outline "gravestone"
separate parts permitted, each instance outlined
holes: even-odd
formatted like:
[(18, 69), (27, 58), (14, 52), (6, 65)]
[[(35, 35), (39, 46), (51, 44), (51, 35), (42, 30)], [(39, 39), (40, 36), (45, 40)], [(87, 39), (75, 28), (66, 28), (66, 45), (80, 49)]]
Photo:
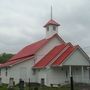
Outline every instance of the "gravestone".
[(44, 86), (45, 84), (45, 79), (43, 78), (41, 78), (41, 86)]
[(24, 81), (21, 79), (20, 78), (19, 85), (19, 90), (24, 90)]
[(14, 78), (10, 78), (9, 80), (8, 89), (9, 90), (14, 90)]

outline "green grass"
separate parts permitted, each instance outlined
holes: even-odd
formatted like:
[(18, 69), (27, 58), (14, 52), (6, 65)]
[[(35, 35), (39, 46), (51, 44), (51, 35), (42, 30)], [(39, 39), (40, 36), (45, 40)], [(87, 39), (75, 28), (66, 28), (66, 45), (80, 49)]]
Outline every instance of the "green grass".
[[(45, 87), (38, 87), (38, 90), (70, 90), (70, 87), (62, 86), (64, 87), (49, 87), (43, 86)], [(8, 90), (7, 85), (3, 84), (5, 85), (0, 86), (0, 90)], [(16, 86), (15, 85), (14, 90), (19, 90), (18, 86)], [(35, 86), (31, 86), (30, 90), (34, 90)], [(27, 87), (23, 90), (29, 90), (29, 88)], [(76, 89), (73, 90), (80, 90), (78, 89), (74, 88)]]
[[(45, 86), (41, 87), (41, 85), (37, 83), (36, 84), (34, 83), (30, 83), (30, 89), (29, 88), (27, 83), (26, 86), (24, 90), (36, 90), (35, 89), (37, 86), (38, 90), (70, 90), (70, 84), (69, 84), (62, 86), (59, 85), (58, 87), (49, 87)], [(90, 85), (89, 84), (77, 83), (79, 84), (74, 84), (74, 90), (83, 90), (81, 89), (85, 88), (89, 90), (90, 90)], [(8, 90), (7, 86), (8, 88), (8, 85), (6, 84), (2, 84), (4, 85), (0, 86), (0, 90)], [(14, 88), (14, 90), (19, 90), (18, 83)], [(86, 87), (84, 87), (84, 86), (85, 86)]]
[(7, 85), (3, 84), (4, 85), (0, 86), (0, 90), (7, 90)]
[[(66, 87), (61, 88), (51, 87), (43, 87), (45, 88), (40, 88), (37, 90), (70, 90), (70, 88), (64, 88)], [(0, 90), (8, 90), (8, 88), (4, 86), (2, 87), (0, 87)], [(19, 88), (17, 87), (15, 87), (14, 90), (19, 90)], [(25, 87), (25, 90), (29, 90), (28, 86), (26, 89)], [(34, 90), (32, 87), (30, 90)]]
[[(71, 90), (68, 88), (63, 88), (65, 87), (61, 88), (51, 87), (39, 87), (39, 89), (37, 90)], [(1, 88), (0, 86), (0, 90), (8, 90), (7, 86), (2, 86)], [(14, 90), (19, 90), (19, 88), (18, 87), (14, 87)], [(30, 90), (34, 90), (35, 87), (31, 87), (31, 89)], [(29, 90), (29, 88), (27, 87), (26, 86), (25, 90)]]

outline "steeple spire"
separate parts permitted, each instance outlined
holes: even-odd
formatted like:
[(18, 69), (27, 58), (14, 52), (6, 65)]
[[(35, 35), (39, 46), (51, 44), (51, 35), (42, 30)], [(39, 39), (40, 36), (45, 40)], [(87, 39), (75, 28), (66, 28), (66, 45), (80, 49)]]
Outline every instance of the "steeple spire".
[(61, 25), (54, 20), (53, 19), (53, 12), (52, 7), (51, 5), (50, 15), (50, 19), (44, 26), (45, 29), (46, 27), (46, 38), (48, 38), (55, 34), (58, 34), (58, 26), (59, 26)]
[(53, 17), (52, 16), (53, 13), (52, 8), (52, 4), (51, 7), (51, 21)]

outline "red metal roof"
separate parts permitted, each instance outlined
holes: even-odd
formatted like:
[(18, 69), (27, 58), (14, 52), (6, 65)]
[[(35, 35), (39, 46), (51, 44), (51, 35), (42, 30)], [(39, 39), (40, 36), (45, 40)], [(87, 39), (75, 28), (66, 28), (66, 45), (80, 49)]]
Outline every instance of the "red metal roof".
[(49, 25), (53, 25), (60, 26), (60, 24), (59, 24), (54, 20), (52, 19), (50, 20), (46, 23), (44, 27), (48, 26)]
[(75, 48), (70, 46), (66, 51), (61, 54), (55, 62), (53, 62), (52, 66), (59, 66), (69, 55), (73, 52)]
[(47, 41), (49, 41), (56, 36), (62, 40), (62, 43), (64, 43), (63, 39), (56, 34), (54, 35), (48, 39), (43, 39), (39, 41), (25, 47), (19, 52), (10, 59), (11, 60), (9, 61), (14, 60), (20, 59), (24, 57), (29, 57), (33, 55), (42, 47), (47, 43), (49, 42)]
[(6, 66), (4, 67), (15, 64), (19, 62), (23, 61), (24, 58), (24, 61), (28, 59), (27, 58), (31, 57), (41, 48), (46, 44), (53, 38), (57, 36), (57, 38), (61, 39), (62, 43), (64, 43), (63, 39), (62, 39), (56, 34), (54, 35), (48, 39), (44, 39), (39, 41), (27, 46), (24, 48), (19, 52), (15, 55), (9, 60), (5, 63), (4, 64), (0, 64), (0, 67), (2, 67)]
[(44, 68), (47, 64), (48, 66), (48, 63), (52, 61), (52, 59), (56, 57), (60, 52), (61, 51), (65, 48), (66, 45), (64, 44), (60, 44), (62, 45), (57, 46), (54, 48), (45, 56), (37, 63), (32, 67), (37, 68)]
[[(60, 52), (61, 54), (61, 55), (64, 54), (64, 51), (65, 53), (70, 46), (70, 48), (74, 46), (70, 43), (64, 44), (66, 43), (62, 44), (58, 46), (57, 46), (53, 49), (44, 57), (32, 67), (37, 68), (43, 68), (47, 66)], [(70, 49), (69, 48), (69, 50), (70, 50)], [(62, 56), (60, 56), (60, 57), (61, 57)]]
[(35, 52), (39, 50), (40, 48), (46, 44), (48, 40), (46, 39), (42, 39), (44, 40), (41, 40), (30, 45), (29, 45), (24, 48), (18, 53), (10, 59), (10, 61), (13, 60), (19, 59), (25, 57), (29, 57), (35, 54)]
[(0, 64), (0, 68), (4, 67), (8, 67), (9, 66), (14, 65), (23, 61), (30, 60), (32, 58), (33, 58), (33, 56), (28, 58), (25, 57), (25, 58), (15, 60), (9, 61), (3, 64)]
[[(67, 43), (69, 44), (62, 44), (58, 46), (57, 46), (50, 51), (47, 55), (44, 56), (46, 57), (44, 57), (32, 67), (35, 68), (43, 68), (49, 64), (59, 53), (61, 53), (59, 57), (50, 65), (53, 66), (58, 66), (68, 57), (79, 47), (78, 45), (74, 47), (74, 45), (73, 47), (71, 43)], [(20, 59), (12, 60), (7, 62), (3, 64), (0, 64), (0, 67), (7, 67), (13, 65), (14, 65), (23, 61), (25, 61), (29, 59), (30, 61), (30, 58), (33, 58), (33, 55), (29, 57), (24, 57)], [(62, 53), (60, 52), (65, 51)], [(65, 49), (66, 48), (68, 49)]]

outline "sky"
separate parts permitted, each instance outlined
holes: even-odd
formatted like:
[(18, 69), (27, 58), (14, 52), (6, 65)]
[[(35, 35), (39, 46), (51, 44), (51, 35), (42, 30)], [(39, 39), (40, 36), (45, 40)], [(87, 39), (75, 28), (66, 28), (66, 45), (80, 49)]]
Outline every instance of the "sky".
[(3, 53), (5, 52), (10, 53), (16, 53), (24, 47), (30, 44), (43, 38), (45, 38), (45, 28), (42, 27), (48, 22), (46, 21), (50, 20), (50, 8), (52, 4), (53, 10), (53, 19), (58, 22), (61, 26), (59, 28), (59, 34), (66, 42), (70, 42), (75, 45), (78, 44), (87, 52), (90, 52), (90, 0), (0, 0), (0, 52)]

